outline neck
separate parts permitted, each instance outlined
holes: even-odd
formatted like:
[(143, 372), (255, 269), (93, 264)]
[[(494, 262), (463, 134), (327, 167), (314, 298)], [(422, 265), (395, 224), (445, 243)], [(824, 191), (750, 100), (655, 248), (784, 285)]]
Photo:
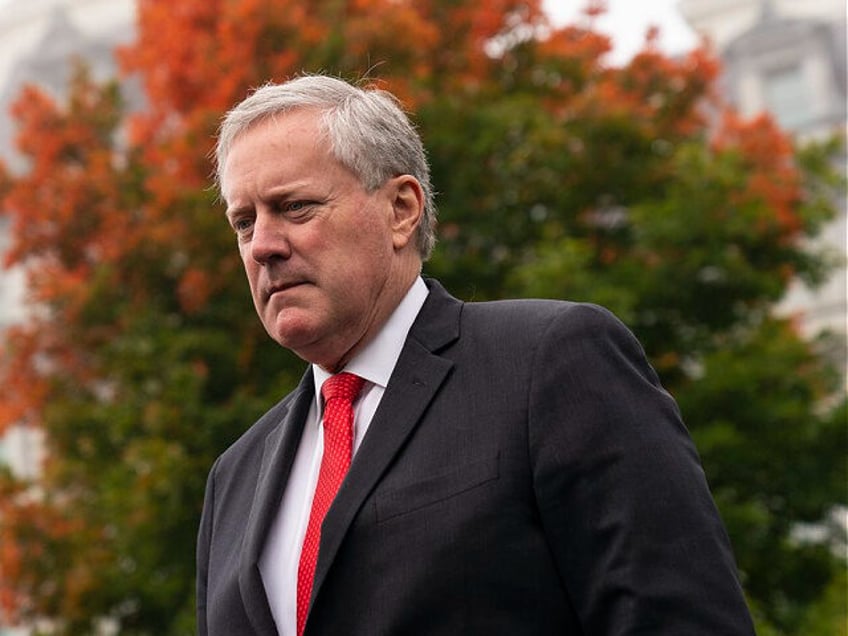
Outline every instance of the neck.
[(406, 295), (416, 279), (420, 275), (421, 265), (420, 261), (413, 267), (407, 267), (402, 271), (396, 271), (394, 276), (390, 276), (379, 297), (374, 304), (375, 313), (365, 323), (366, 327), (359, 337), (340, 355), (329, 356), (324, 360), (307, 360), (315, 363), (329, 373), (338, 373), (349, 363), (351, 359), (369, 343), (383, 327)]

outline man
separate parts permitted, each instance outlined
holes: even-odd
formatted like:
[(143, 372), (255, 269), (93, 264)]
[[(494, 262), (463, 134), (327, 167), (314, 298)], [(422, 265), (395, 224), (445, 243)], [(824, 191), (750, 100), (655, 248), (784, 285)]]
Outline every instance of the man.
[[(217, 460), (210, 473), (198, 546), (198, 613), (200, 634), (424, 635), (753, 634), (730, 548), (693, 447), (672, 399), (662, 388), (635, 338), (602, 308), (560, 301), (460, 302), (419, 273), (433, 246), (434, 210), (425, 153), (414, 129), (390, 94), (317, 75), (259, 89), (226, 116), (217, 151), (219, 183), (259, 316), (271, 337), (310, 364), (299, 386), (269, 411)], [(349, 387), (348, 396), (337, 399), (327, 387)]]

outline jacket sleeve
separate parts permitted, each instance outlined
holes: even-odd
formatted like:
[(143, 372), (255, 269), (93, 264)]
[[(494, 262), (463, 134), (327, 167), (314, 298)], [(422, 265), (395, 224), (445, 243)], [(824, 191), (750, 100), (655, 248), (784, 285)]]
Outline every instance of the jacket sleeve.
[(711, 496), (700, 461), (673, 399), (662, 387), (635, 337), (607, 311), (591, 305), (571, 305), (553, 320), (534, 354), (533, 375), (529, 397), (529, 441), (535, 491), (545, 533), (566, 589), (587, 634), (624, 634), (747, 635), (755, 633), (741, 590), (729, 541)]
[(208, 631), (206, 607), (207, 603), (207, 588), (210, 548), (214, 511), (214, 477), (218, 463), (217, 459), (209, 474), (207, 482), (202, 515), (198, 535), (196, 550), (197, 569), (196, 584), (196, 592), (197, 632), (198, 636), (207, 636)]

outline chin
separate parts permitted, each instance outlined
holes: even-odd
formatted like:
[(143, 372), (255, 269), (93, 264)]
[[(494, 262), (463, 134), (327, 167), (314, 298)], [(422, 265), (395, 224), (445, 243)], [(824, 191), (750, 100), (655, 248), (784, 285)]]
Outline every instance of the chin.
[(315, 341), (316, 337), (314, 326), (302, 323), (294, 323), (290, 320), (284, 321), (280, 320), (269, 326), (272, 328), (266, 328), (271, 338), (285, 348), (289, 349), (297, 353), (299, 350), (307, 348)]

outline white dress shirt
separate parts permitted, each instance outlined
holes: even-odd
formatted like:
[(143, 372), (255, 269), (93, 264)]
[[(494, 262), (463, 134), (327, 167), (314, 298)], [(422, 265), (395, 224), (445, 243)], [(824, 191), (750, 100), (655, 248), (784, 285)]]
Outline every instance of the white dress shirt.
[[(270, 607), (280, 636), (296, 635), (296, 595), (298, 566), (323, 452), (323, 435), (321, 387), (330, 374), (313, 364), (315, 394), (283, 497), (260, 559), (259, 566)], [(376, 411), (405, 342), (408, 333), (429, 292), (423, 281), (419, 276), (374, 339), (347, 364), (344, 370), (364, 378), (366, 382), (354, 405), (354, 429), (353, 454), (357, 451)]]

